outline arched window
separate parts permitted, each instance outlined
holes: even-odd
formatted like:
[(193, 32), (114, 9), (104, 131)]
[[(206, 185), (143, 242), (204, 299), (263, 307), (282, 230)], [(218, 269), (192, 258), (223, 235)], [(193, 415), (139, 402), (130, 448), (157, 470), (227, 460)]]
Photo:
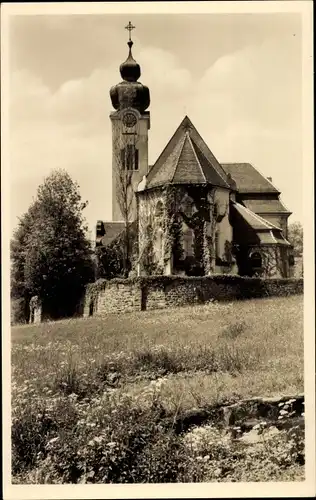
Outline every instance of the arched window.
[(193, 215), (194, 209), (194, 203), (192, 199), (188, 196), (186, 194), (186, 196), (182, 202), (181, 205), (181, 209), (184, 214), (188, 217), (190, 217)]
[(138, 170), (139, 159), (138, 156), (138, 151), (134, 145), (130, 144), (125, 147), (125, 148), (121, 149), (121, 161), (122, 169), (133, 170)]
[(260, 269), (262, 266), (262, 258), (260, 253), (259, 252), (255, 252), (253, 253), (252, 253), (250, 258), (251, 260), (251, 264), (253, 269)]

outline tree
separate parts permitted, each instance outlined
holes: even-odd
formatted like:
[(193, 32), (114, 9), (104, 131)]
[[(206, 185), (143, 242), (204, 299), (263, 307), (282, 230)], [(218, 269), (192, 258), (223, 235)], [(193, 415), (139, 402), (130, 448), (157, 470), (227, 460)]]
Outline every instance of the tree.
[(38, 189), (36, 199), (29, 208), (28, 212), (23, 215), (11, 242), (11, 297), (22, 299), (26, 305), (32, 296), (37, 295), (46, 310), (54, 318), (73, 315), (75, 311), (86, 284), (94, 279), (92, 252), (89, 242), (85, 234), (86, 229), (82, 213), (88, 203), (82, 203), (78, 185), (74, 183), (68, 173), (62, 170), (57, 170), (50, 175)]
[(288, 228), (288, 238), (289, 242), (293, 245), (294, 251), (294, 256), (298, 257), (302, 256), (303, 250), (303, 227), (301, 223), (299, 222), (295, 222), (291, 224), (290, 224)]

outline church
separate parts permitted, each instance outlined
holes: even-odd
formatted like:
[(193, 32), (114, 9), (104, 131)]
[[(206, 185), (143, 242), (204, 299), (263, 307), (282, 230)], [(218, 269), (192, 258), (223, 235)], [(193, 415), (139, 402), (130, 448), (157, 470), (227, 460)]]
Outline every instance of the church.
[(178, 275), (199, 276), (215, 274), (232, 274), (244, 276), (292, 277), (294, 263), (291, 244), (287, 241), (288, 217), (292, 214), (280, 200), (280, 191), (273, 185), (271, 177), (265, 178), (251, 163), (222, 163), (217, 159), (188, 116), (185, 116), (153, 165), (148, 164), (148, 135), (150, 128), (150, 90), (140, 82), (141, 70), (132, 53), (131, 31), (134, 27), (129, 23), (128, 57), (120, 66), (121, 81), (110, 89), (111, 102), (114, 109), (110, 114), (112, 126), (112, 221), (98, 221), (96, 229), (96, 246), (105, 248), (126, 233), (128, 228), (133, 228), (137, 246), (133, 272), (138, 276), (159, 275)]

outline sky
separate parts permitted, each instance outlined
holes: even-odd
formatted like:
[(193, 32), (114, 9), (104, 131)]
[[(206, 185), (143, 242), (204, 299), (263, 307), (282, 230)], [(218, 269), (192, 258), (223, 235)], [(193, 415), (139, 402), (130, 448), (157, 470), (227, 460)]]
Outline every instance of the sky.
[(154, 162), (184, 117), (188, 116), (220, 162), (250, 162), (265, 176), (270, 176), (282, 194), (281, 198), (289, 210), (293, 212), (289, 222), (302, 221), (302, 57), (301, 18), (299, 14), (262, 14), (249, 14), (139, 15), (61, 15), (13, 16), (9, 21), (9, 113), (11, 192), (11, 231), (17, 226), (18, 219), (28, 208), (44, 178), (55, 168), (65, 168), (79, 185), (82, 198), (89, 203), (84, 215), (94, 236), (96, 220), (111, 220), (111, 126), (109, 115), (112, 110), (108, 89), (120, 81), (119, 66), (126, 58), (128, 34), (124, 28), (129, 20), (137, 27), (133, 32), (133, 55), (142, 68), (141, 82), (149, 87), (151, 96), (151, 128), (149, 132), (149, 164)]

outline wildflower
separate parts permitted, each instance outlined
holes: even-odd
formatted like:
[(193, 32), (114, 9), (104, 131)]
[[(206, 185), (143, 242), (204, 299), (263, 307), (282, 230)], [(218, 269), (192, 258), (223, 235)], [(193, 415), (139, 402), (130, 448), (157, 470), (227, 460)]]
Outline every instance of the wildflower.
[(59, 440), (59, 439), (58, 435), (57, 437), (50, 439), (47, 444), (47, 447), (51, 446), (53, 444)]
[(286, 410), (280, 410), (280, 415), (284, 415), (288, 414), (288, 411)]
[(103, 439), (103, 436), (96, 436), (95, 438), (94, 436), (94, 441), (98, 443), (101, 443)]

